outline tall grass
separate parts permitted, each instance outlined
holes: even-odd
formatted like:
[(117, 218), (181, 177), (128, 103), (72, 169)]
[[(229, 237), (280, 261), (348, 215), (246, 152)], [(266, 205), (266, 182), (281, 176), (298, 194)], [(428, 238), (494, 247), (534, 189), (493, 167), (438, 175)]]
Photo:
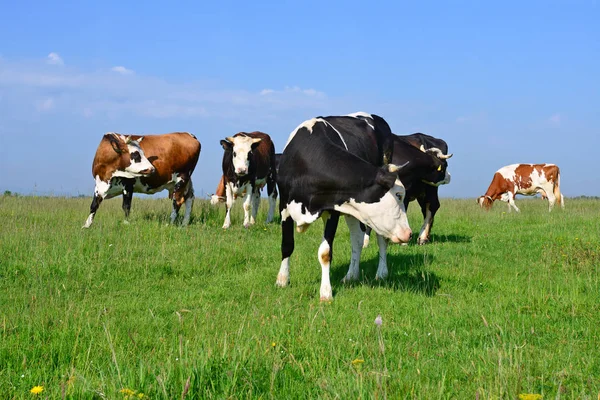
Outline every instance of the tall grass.
[[(0, 398), (31, 398), (33, 386), (43, 386), (42, 398), (108, 398), (194, 399), (217, 398), (448, 398), (515, 399), (520, 394), (540, 394), (545, 398), (597, 398), (600, 391), (600, 290), (598, 268), (600, 264), (600, 200), (567, 200), (567, 209), (549, 212), (542, 200), (520, 200), (521, 213), (506, 213), (506, 207), (497, 205), (489, 214), (480, 210), (473, 200), (443, 199), (433, 231), (433, 243), (426, 246), (396, 246), (389, 249), (390, 276), (385, 282), (374, 281), (378, 258), (375, 242), (363, 252), (360, 283), (346, 285), (339, 283), (347, 271), (350, 257), (348, 230), (341, 224), (334, 246), (332, 273), (334, 302), (319, 303), (320, 268), (315, 254), (322, 237), (322, 223), (316, 223), (306, 234), (296, 235), (296, 248), (291, 261), (291, 285), (283, 289), (274, 286), (280, 260), (280, 226), (264, 224), (266, 208), (263, 204), (256, 227), (243, 229), (241, 205), (237, 204), (229, 231), (221, 230), (225, 211), (197, 199), (190, 227), (166, 226), (171, 205), (167, 199), (134, 199), (130, 225), (123, 224), (119, 200), (104, 201), (90, 230), (81, 230), (91, 199), (76, 199), (2, 196), (0, 200)], [(410, 226), (417, 232), (423, 219), (415, 203), (409, 209)], [(381, 327), (373, 322), (381, 314)]]

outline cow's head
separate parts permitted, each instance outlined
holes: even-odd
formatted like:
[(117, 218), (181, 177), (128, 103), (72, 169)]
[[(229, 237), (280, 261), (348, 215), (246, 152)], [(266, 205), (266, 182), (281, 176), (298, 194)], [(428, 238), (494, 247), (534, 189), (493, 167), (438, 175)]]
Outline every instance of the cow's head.
[(477, 202), (480, 206), (482, 208), (486, 210), (490, 210), (492, 206), (494, 201), (492, 197), (490, 196), (485, 195), (477, 198)]
[(117, 133), (110, 133), (103, 136), (108, 140), (118, 159), (117, 165), (117, 169), (113, 176), (120, 176), (130, 178), (145, 176), (154, 173), (155, 169), (151, 163), (146, 157), (143, 150), (140, 145), (143, 138), (134, 141), (130, 136), (115, 134)]
[(405, 243), (410, 240), (412, 233), (408, 223), (404, 201), (406, 195), (406, 191), (402, 183), (397, 177), (399, 167), (391, 164), (379, 169), (374, 184), (368, 188), (361, 199), (356, 201), (353, 199), (337, 209), (342, 212), (346, 212), (372, 228), (380, 235), (385, 237), (396, 243)]
[(250, 167), (250, 162), (253, 150), (255, 150), (261, 140), (260, 138), (254, 138), (243, 135), (228, 137), (220, 142), (225, 151), (232, 151), (232, 158), (234, 171), (237, 176), (244, 176), (249, 173)]
[(432, 173), (423, 180), (423, 182), (433, 186), (439, 186), (445, 184), (449, 184), (451, 179), (450, 173), (447, 170), (448, 165), (446, 160), (452, 157), (453, 154), (444, 155), (442, 151), (437, 148), (433, 148), (425, 149), (421, 145), (421, 151), (431, 155), (434, 160), (433, 169)]

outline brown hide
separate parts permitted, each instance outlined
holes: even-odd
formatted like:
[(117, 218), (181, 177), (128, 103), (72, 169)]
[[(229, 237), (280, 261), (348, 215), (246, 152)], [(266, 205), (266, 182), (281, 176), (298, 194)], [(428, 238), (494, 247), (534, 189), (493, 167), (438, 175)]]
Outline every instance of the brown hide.
[[(159, 187), (171, 180), (173, 173), (184, 173), (189, 177), (192, 173), (198, 160), (201, 148), (199, 141), (193, 136), (185, 131), (159, 135), (127, 135), (133, 140), (142, 139), (139, 143), (146, 157), (152, 163), (156, 170), (151, 176), (141, 178), (141, 182), (152, 187)], [(115, 170), (125, 168), (130, 162), (130, 157), (125, 144), (121, 154), (116, 153), (106, 134), (100, 143), (93, 162), (92, 171), (93, 177), (99, 176), (104, 181), (108, 181)]]

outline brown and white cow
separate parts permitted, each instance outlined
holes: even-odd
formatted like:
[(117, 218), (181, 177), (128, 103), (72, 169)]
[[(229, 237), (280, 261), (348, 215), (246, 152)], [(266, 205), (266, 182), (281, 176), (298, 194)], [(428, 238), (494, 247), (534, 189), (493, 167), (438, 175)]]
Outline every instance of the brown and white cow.
[(92, 165), (92, 174), (96, 181), (93, 201), (90, 207), (90, 213), (83, 228), (90, 227), (98, 208), (103, 200), (112, 198), (122, 194), (126, 224), (130, 211), (133, 193), (153, 194), (167, 189), (173, 205), (171, 216), (171, 224), (175, 221), (180, 208), (185, 202), (186, 208), (182, 225), (188, 225), (194, 198), (191, 176), (200, 155), (201, 145), (195, 136), (185, 131), (160, 135), (124, 135), (116, 133), (106, 133), (98, 146)]
[(241, 132), (220, 141), (224, 151), (222, 166), (223, 174), (221, 180), (223, 185), (212, 198), (211, 202), (215, 204), (219, 202), (219, 197), (223, 197), (223, 187), (225, 191), (226, 215), (223, 226), (224, 230), (231, 226), (230, 211), (235, 198), (239, 196), (244, 196), (244, 228), (254, 224), (260, 202), (260, 191), (266, 184), (269, 201), (269, 209), (266, 222), (270, 223), (273, 219), (277, 195), (276, 182), (275, 147), (269, 135), (261, 132)]
[(483, 208), (488, 210), (492, 207), (494, 200), (501, 200), (507, 202), (509, 213), (513, 207), (518, 212), (520, 211), (513, 200), (517, 194), (532, 196), (540, 193), (543, 198), (548, 198), (550, 212), (557, 201), (564, 209), (564, 198), (560, 191), (560, 172), (559, 167), (554, 164), (513, 164), (501, 168), (495, 173), (491, 183), (485, 195), (481, 196), (477, 199), (478, 204)]

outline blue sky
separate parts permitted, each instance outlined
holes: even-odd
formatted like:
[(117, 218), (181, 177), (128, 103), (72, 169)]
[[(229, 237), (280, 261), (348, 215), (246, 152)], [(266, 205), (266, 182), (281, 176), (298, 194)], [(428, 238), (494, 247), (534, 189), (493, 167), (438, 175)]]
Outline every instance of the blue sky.
[(600, 137), (600, 14), (599, 1), (521, 1), (373, 2), (338, 1), (206, 2), (81, 2), (1, 1), (0, 24), (0, 191), (63, 195), (93, 194), (91, 163), (102, 134), (109, 131), (143, 134), (184, 130), (194, 133), (202, 142), (202, 152), (193, 179), (198, 197), (212, 193), (219, 180), (222, 149), (218, 140), (240, 131), (263, 130), (271, 135), (279, 152), (297, 124), (312, 117), (364, 111), (383, 115), (397, 135), (421, 131), (445, 139), (454, 155), (450, 161), (451, 183), (439, 191), (445, 197), (474, 197), (484, 193), (496, 169), (515, 162), (554, 162), (562, 168), (562, 192), (567, 196), (600, 195), (600, 179), (596, 146)]

